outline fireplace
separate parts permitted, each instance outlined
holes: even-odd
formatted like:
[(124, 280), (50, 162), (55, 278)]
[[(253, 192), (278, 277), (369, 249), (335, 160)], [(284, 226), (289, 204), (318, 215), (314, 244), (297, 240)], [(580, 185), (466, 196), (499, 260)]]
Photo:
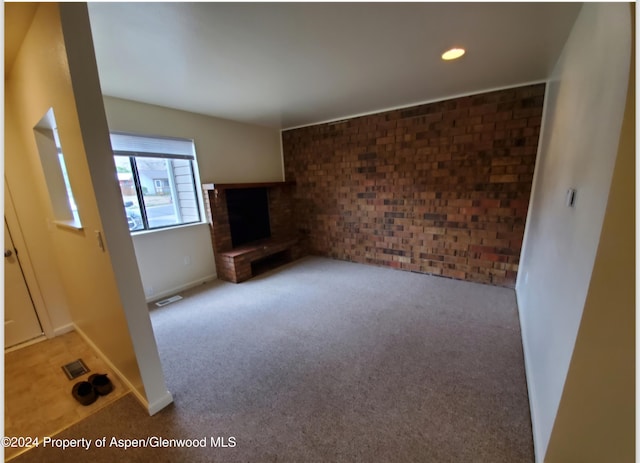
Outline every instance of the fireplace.
[(271, 231), (267, 188), (250, 188), (230, 189), (226, 190), (226, 201), (232, 245), (235, 248), (242, 245), (271, 237)]
[(208, 218), (211, 226), (212, 242), (218, 278), (237, 283), (248, 279), (269, 268), (301, 257), (304, 253), (293, 219), (293, 182), (268, 182), (245, 184), (203, 184), (204, 195)]

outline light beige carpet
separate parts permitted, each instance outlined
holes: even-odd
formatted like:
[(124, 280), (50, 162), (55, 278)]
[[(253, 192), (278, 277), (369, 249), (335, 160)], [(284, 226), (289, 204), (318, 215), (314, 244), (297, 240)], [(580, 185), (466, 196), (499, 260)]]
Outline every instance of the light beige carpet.
[[(155, 436), (171, 439), (207, 439), (207, 448), (162, 448), (65, 450), (37, 448), (18, 458), (17, 462), (42, 461), (271, 462), (533, 462), (532, 437), (514, 290), (313, 257), (308, 257), (241, 284), (216, 282), (182, 294), (185, 299), (152, 312), (152, 320), (169, 389), (174, 395), (175, 403), (154, 417), (147, 417), (133, 398), (127, 397), (63, 433), (59, 437), (140, 439)], [(235, 438), (236, 447), (212, 448), (210, 437)]]

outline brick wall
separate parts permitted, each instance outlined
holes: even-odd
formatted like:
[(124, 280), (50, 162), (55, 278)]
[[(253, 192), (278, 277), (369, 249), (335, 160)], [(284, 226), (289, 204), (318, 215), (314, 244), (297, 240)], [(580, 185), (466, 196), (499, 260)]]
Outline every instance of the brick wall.
[(346, 260), (511, 287), (515, 284), (533, 174), (543, 105), (544, 83), (454, 99), (350, 119), (342, 122), (317, 125), (282, 132), (286, 179), (296, 182), (295, 215), (299, 230), (310, 253)]

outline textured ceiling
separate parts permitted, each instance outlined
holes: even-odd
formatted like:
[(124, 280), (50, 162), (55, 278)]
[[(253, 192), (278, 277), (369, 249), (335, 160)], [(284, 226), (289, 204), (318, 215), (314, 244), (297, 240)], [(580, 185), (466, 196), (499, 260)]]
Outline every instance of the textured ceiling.
[[(278, 128), (288, 128), (401, 106), (546, 79), (558, 57), (580, 8), (581, 3), (90, 3), (89, 8), (102, 90), (106, 95)], [(458, 61), (444, 63), (439, 56), (446, 49), (455, 45), (466, 47), (468, 53)]]

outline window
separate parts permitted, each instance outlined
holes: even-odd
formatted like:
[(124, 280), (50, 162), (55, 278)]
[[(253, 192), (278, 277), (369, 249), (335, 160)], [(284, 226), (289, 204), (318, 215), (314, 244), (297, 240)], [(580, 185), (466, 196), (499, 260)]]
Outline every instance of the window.
[[(69, 203), (73, 216), (75, 221), (80, 222), (77, 206), (74, 199), (64, 157), (60, 147), (58, 145), (58, 158), (66, 189)], [(58, 140), (56, 131), (54, 133), (56, 140)]]
[(50, 108), (34, 128), (34, 135), (51, 203), (54, 220), (56, 224), (82, 230), (81, 223), (68, 174), (62, 150), (53, 108)]
[(198, 194), (194, 144), (191, 140), (139, 136), (130, 134), (112, 133), (111, 139), (119, 183), (130, 231), (150, 230), (201, 222), (201, 208)]

